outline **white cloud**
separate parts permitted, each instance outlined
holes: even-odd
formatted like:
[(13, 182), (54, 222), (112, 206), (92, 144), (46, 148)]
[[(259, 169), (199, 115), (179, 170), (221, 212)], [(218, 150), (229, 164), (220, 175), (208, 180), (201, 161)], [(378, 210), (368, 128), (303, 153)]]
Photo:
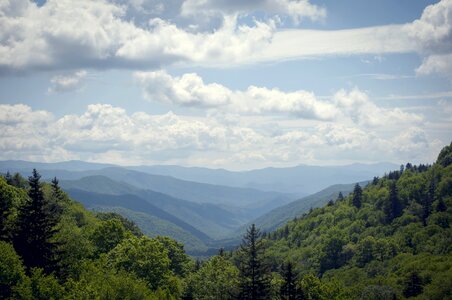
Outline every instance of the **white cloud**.
[(143, 86), (145, 97), (150, 100), (165, 102), (178, 105), (192, 106), (215, 107), (229, 103), (233, 92), (219, 84), (204, 84), (202, 78), (193, 73), (185, 74), (180, 77), (173, 77), (163, 71), (155, 72), (139, 72), (135, 74), (135, 77), (140, 83)]
[(141, 72), (135, 73), (135, 77), (143, 88), (144, 95), (148, 100), (167, 103), (182, 106), (190, 106), (202, 108), (215, 108), (229, 111), (233, 113), (251, 114), (285, 114), (305, 119), (326, 120), (337, 120), (343, 117), (363, 126), (379, 126), (387, 124), (410, 124), (422, 122), (423, 118), (419, 114), (408, 113), (398, 108), (385, 108), (379, 107), (369, 99), (367, 94), (355, 88), (349, 92), (342, 90), (338, 91), (330, 101), (321, 100), (316, 97), (314, 93), (302, 90), (290, 92), (285, 92), (275, 88), (271, 89), (264, 87), (249, 86), (245, 91), (232, 90), (222, 85), (215, 83), (206, 84), (198, 75), (193, 73), (185, 74), (179, 77), (174, 77), (163, 71), (155, 72)]
[(83, 81), (87, 75), (87, 73), (85, 70), (81, 70), (74, 73), (66, 75), (59, 75), (52, 77), (50, 81), (52, 86), (48, 88), (48, 93), (59, 93), (80, 90), (83, 86)]
[(415, 71), (419, 75), (426, 75), (434, 73), (438, 73), (444, 75), (452, 80), (452, 0), (442, 0), (437, 3), (427, 6), (424, 10), (420, 19), (416, 20), (412, 23), (405, 26), (405, 29), (411, 38), (417, 43), (418, 51), (427, 56), (420, 67)]
[(334, 102), (338, 108), (346, 117), (350, 118), (353, 122), (367, 127), (395, 125), (400, 124), (418, 124), (423, 121), (423, 117), (419, 114), (409, 113), (404, 111), (399, 108), (388, 108), (378, 107), (375, 103), (370, 100), (368, 95), (356, 88), (348, 92), (345, 90), (339, 90), (333, 97)]
[(186, 16), (204, 14), (226, 14), (247, 13), (255, 11), (262, 11), (275, 14), (289, 15), (297, 25), (303, 18), (308, 18), (314, 21), (322, 19), (326, 16), (326, 10), (318, 6), (312, 4), (307, 0), (253, 0), (249, 1), (235, 0), (186, 0), (181, 7), (181, 14)]
[[(129, 6), (105, 0), (49, 0), (41, 7), (27, 0), (3, 1), (0, 7), (0, 72), (42, 70), (58, 70), (94, 68), (105, 69), (113, 68), (150, 69), (177, 63), (182, 63), (216, 67), (224, 67), (244, 64), (332, 55), (371, 54), (419, 52), (429, 54), (449, 54), (451, 49), (450, 0), (445, 0), (427, 8), (420, 19), (411, 24), (401, 25), (387, 25), (376, 27), (329, 31), (288, 29), (279, 31), (277, 21), (269, 18), (246, 25), (237, 23), (237, 15), (222, 15), (222, 25), (218, 28), (196, 32), (189, 26), (185, 29), (168, 20), (153, 17), (146, 23), (135, 23), (133, 17), (127, 15)], [(230, 1), (190, 0), (183, 3), (182, 12), (187, 14), (199, 6), (205, 10), (247, 12), (260, 9), (277, 14), (291, 15), (296, 20), (305, 17), (317, 20), (324, 15), (324, 10), (306, 1), (276, 0)], [(140, 8), (144, 3), (137, 1), (132, 6)], [(449, 56), (440, 56), (436, 59), (449, 59)], [(437, 67), (433, 70), (444, 70)]]
[(421, 75), (427, 75), (437, 73), (442, 74), (448, 77), (452, 82), (452, 53), (448, 54), (440, 55), (431, 55), (426, 58), (421, 65), (416, 70), (416, 74)]

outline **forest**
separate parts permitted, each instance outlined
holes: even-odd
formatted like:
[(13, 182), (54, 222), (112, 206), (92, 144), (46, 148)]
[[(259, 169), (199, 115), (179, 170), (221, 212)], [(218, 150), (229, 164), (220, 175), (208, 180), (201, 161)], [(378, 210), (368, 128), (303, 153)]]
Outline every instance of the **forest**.
[(18, 174), (5, 173), (0, 180), (0, 299), (407, 299), (452, 299), (452, 143), (440, 152), (436, 162), (431, 165), (413, 165), (408, 163), (395, 171), (389, 171), (380, 178), (376, 177), (366, 186), (355, 185), (353, 192), (344, 197), (341, 193), (325, 206), (296, 217), (275, 231), (261, 232), (254, 224), (249, 227), (240, 245), (233, 251), (220, 250), (217, 255), (201, 261), (186, 255), (183, 244), (165, 236), (148, 237), (132, 222), (117, 213), (88, 211), (79, 203), (71, 199), (61, 188), (57, 178), (48, 183), (42, 181), (36, 168), (27, 180)]

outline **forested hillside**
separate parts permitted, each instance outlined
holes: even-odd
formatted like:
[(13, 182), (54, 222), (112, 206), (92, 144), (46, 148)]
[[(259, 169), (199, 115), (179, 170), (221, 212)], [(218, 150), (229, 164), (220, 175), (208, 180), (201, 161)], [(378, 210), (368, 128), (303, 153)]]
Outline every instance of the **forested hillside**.
[(150, 238), (143, 235), (136, 225), (117, 214), (89, 212), (62, 192), (56, 179), (50, 184), (42, 184), (36, 171), (26, 180), (19, 175), (0, 177), (0, 252), (0, 298), (19, 299), (407, 299), (452, 299), (452, 144), (443, 149), (434, 165), (407, 165), (380, 178), (375, 177), (366, 187), (356, 184), (351, 195), (330, 201), (323, 208), (316, 208), (296, 218), (274, 232), (261, 234), (254, 224), (249, 227), (240, 246), (233, 252), (220, 251), (217, 255), (203, 262), (191, 260), (184, 252), (182, 244), (165, 237)]

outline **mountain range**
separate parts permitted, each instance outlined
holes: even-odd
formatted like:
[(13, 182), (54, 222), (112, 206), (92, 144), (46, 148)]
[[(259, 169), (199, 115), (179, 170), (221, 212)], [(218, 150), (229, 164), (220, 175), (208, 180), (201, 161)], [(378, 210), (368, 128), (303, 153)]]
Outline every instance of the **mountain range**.
[(346, 195), (352, 190), (355, 182), (362, 182), (381, 175), (390, 168), (395, 169), (396, 165), (386, 163), (370, 165), (355, 164), (341, 167), (303, 166), (288, 168), (270, 168), (240, 172), (235, 172), (221, 169), (191, 168), (175, 166), (154, 166), (122, 167), (113, 165), (73, 161), (50, 163), (18, 161), (0, 161), (0, 172), (19, 172), (26, 177), (34, 167), (38, 169), (44, 179), (48, 181), (55, 176), (59, 179), (61, 187), (73, 198), (82, 203), (89, 209), (103, 212), (110, 211), (117, 212), (132, 220), (149, 236), (164, 235), (170, 236), (184, 243), (189, 253), (202, 253), (210, 248), (216, 248), (237, 243), (244, 230), (249, 224), (254, 223), (265, 231), (274, 230), (289, 220), (306, 212), (312, 207), (318, 207), (337, 197), (340, 191)]

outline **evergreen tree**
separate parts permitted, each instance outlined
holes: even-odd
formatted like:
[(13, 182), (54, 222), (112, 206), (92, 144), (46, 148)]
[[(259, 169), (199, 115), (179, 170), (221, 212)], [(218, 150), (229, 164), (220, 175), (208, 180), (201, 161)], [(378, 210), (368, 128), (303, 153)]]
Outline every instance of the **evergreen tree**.
[(54, 177), (51, 182), (52, 191), (52, 195), (55, 199), (59, 200), (63, 200), (63, 193), (60, 187), (59, 186), (59, 182), (57, 178), (55, 177)]
[(7, 184), (12, 185), (13, 185), (13, 179), (9, 171), (10, 170), (8, 170), (5, 176), (5, 177)]
[(263, 259), (264, 246), (261, 239), (259, 230), (252, 224), (245, 235), (240, 248), (240, 263), (239, 267), (240, 271), (240, 292), (239, 299), (248, 299), (252, 300), (263, 299), (268, 299), (270, 287), (270, 271)]
[(422, 293), (423, 290), (422, 281), (417, 272), (411, 272), (405, 281), (405, 287), (404, 285), (403, 295), (407, 298), (414, 297)]
[(432, 176), (432, 180), (430, 182), (429, 188), (427, 194), (424, 198), (422, 202), (423, 210), (422, 218), (423, 224), (425, 227), (427, 224), (427, 220), (430, 215), (432, 211), (432, 205), (435, 199), (435, 183), (434, 176)]
[(18, 173), (15, 173), (12, 179), (11, 185), (16, 186), (14, 187), (22, 188), (24, 189), (28, 187), (27, 181)]
[(352, 205), (359, 209), (361, 207), (362, 203), (362, 190), (359, 184), (357, 183), (354, 188), (353, 196), (352, 201)]
[(282, 267), (284, 283), (281, 287), (281, 289), (280, 293), (281, 299), (288, 300), (295, 300), (297, 296), (296, 283), (296, 277), (294, 273), (293, 272), (293, 267), (291, 262), (288, 262), (286, 266), (283, 265)]
[(389, 198), (384, 208), (384, 211), (386, 215), (386, 219), (387, 223), (391, 223), (395, 218), (399, 217), (402, 213), (402, 208), (399, 199), (396, 184), (393, 180), (389, 186)]
[(32, 176), (29, 177), (29, 181), (30, 188), (28, 192), (29, 200), (20, 210), (18, 218), (17, 231), (14, 240), (14, 246), (18, 253), (23, 259), (25, 264), (28, 268), (37, 267), (43, 268), (47, 271), (51, 271), (55, 262), (53, 256), (55, 248), (55, 244), (51, 240), (55, 233), (55, 218), (49, 209), (48, 203), (44, 197), (40, 181), (40, 175), (34, 168)]
[(340, 191), (337, 198), (337, 201), (341, 201), (345, 198), (344, 197), (341, 191)]
[(438, 203), (436, 207), (436, 211), (440, 212), (444, 212), (447, 211), (447, 207), (443, 199), (441, 197), (438, 201)]

